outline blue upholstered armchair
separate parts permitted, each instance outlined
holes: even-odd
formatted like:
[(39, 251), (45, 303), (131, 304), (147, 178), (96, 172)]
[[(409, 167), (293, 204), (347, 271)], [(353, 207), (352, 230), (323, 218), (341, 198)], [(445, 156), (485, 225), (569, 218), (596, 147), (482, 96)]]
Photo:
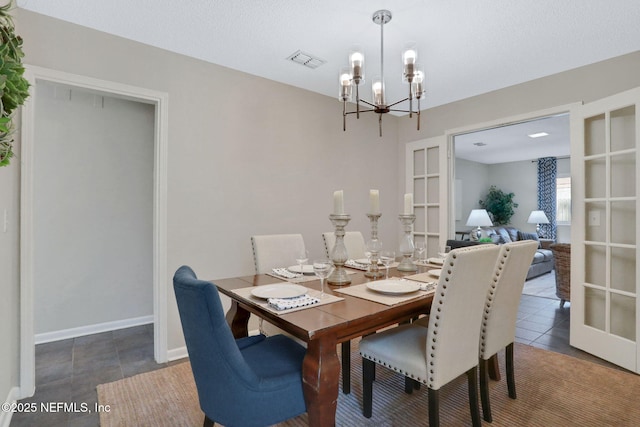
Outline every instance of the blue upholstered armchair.
[(306, 407), (303, 396), (301, 372), (305, 349), (293, 340), (282, 335), (267, 337), (263, 335), (235, 339), (226, 321), (217, 288), (209, 282), (198, 280), (192, 269), (182, 265), (174, 275), (174, 289), (191, 365), (197, 388), (201, 408), (205, 415), (204, 426), (212, 426), (214, 422), (228, 426), (265, 426), (274, 424), (306, 412)]

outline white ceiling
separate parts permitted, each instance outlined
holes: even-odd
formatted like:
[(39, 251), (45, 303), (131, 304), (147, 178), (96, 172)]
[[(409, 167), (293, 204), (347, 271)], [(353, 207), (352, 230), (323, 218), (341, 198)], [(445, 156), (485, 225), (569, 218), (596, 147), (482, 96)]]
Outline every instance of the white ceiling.
[[(536, 159), (542, 157), (559, 157), (570, 156), (569, 114), (565, 114), (516, 124), (455, 136), (454, 141), (455, 157), (486, 164), (510, 162)], [(547, 136), (532, 138), (527, 135), (546, 131)], [(481, 146), (474, 145), (478, 143), (486, 144)]]
[[(299, 0), (192, 0), (181, 2), (173, 0), (16, 0), (19, 7), (266, 78), (336, 98), (336, 115), (341, 111), (337, 99), (339, 69), (347, 65), (348, 51), (356, 44), (362, 47), (366, 56), (364, 98), (369, 99), (371, 77), (379, 75), (380, 28), (370, 20), (374, 11), (385, 8), (391, 11), (394, 17), (385, 27), (385, 81), (388, 103), (405, 98), (408, 89), (401, 81), (401, 50), (407, 42), (415, 42), (426, 77), (426, 98), (420, 106), (425, 109), (640, 50), (640, 0), (348, 0), (303, 1)], [(325, 60), (325, 64), (316, 69), (309, 69), (285, 59), (299, 49)]]

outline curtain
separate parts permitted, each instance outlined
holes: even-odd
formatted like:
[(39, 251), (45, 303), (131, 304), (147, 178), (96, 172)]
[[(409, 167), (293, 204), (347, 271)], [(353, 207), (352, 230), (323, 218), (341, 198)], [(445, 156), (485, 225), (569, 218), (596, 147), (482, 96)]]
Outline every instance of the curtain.
[(541, 233), (542, 237), (555, 240), (557, 228), (556, 217), (556, 189), (557, 167), (557, 159), (553, 157), (538, 158), (538, 209), (544, 211), (549, 220), (549, 224), (540, 224)]

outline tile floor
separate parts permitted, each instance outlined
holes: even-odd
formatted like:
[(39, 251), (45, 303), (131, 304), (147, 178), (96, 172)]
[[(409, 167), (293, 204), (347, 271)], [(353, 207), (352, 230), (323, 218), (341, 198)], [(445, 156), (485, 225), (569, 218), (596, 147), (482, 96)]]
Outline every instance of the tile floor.
[[(36, 395), (20, 402), (86, 402), (92, 409), (97, 400), (96, 385), (109, 382), (167, 366), (167, 364), (156, 364), (153, 358), (153, 325), (145, 325), (137, 327), (44, 344), (36, 345)], [(516, 341), (522, 343), (588, 360), (611, 367), (616, 366), (569, 346), (569, 323), (570, 303), (566, 303), (564, 308), (559, 308), (559, 300), (523, 294), (520, 304), (516, 332)], [(99, 425), (98, 413), (58, 413), (14, 414), (10, 427), (42, 425), (50, 427), (74, 427)]]
[[(149, 324), (125, 329), (37, 345), (36, 350), (36, 393), (32, 398), (24, 399), (20, 403), (61, 402), (69, 402), (86, 403), (91, 410), (97, 402), (96, 385), (102, 384), (167, 366), (167, 364), (156, 364), (153, 355), (153, 325)], [(99, 416), (97, 412), (88, 413), (76, 412), (38, 413), (17, 413), (13, 415), (10, 427), (45, 425), (51, 427), (62, 427), (99, 426)]]

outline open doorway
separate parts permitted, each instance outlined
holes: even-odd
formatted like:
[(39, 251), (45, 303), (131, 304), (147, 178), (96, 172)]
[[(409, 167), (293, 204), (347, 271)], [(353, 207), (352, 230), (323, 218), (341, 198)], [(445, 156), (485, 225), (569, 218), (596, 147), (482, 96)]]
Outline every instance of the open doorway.
[[(541, 245), (548, 249), (551, 243), (570, 243), (570, 150), (569, 113), (562, 113), (454, 135), (453, 140), (453, 150), (455, 154), (455, 200), (454, 207), (456, 239), (468, 239), (473, 227), (467, 223), (471, 209), (480, 209), (480, 200), (485, 200), (490, 187), (494, 186), (505, 193), (514, 193), (513, 201), (518, 205), (507, 225), (525, 233), (537, 233), (537, 224), (530, 219), (531, 212), (539, 210), (538, 158), (555, 158), (554, 184), (558, 190), (555, 196), (555, 215), (556, 227), (554, 236), (541, 236)], [(545, 266), (541, 263), (536, 270), (532, 267), (525, 287), (525, 294), (555, 299), (555, 273), (552, 260)], [(486, 229), (484, 237), (490, 237), (491, 232)]]
[[(152, 160), (151, 195), (151, 218), (147, 218), (151, 223), (151, 253), (152, 309), (154, 345), (154, 357), (157, 362), (167, 361), (166, 288), (166, 220), (167, 118), (168, 98), (167, 94), (136, 87), (31, 66), (27, 66), (25, 76), (34, 88), (40, 84), (77, 89), (99, 104), (103, 103), (103, 96), (123, 101), (144, 104), (151, 109)], [(33, 395), (35, 388), (35, 287), (36, 267), (35, 212), (46, 208), (39, 206), (35, 191), (37, 158), (36, 130), (38, 98), (37, 93), (25, 104), (22, 115), (21, 162), (21, 299), (20, 398)], [(117, 123), (112, 123), (113, 135), (117, 137)], [(126, 157), (127, 153), (118, 153)], [(73, 197), (76, 193), (68, 195)]]

